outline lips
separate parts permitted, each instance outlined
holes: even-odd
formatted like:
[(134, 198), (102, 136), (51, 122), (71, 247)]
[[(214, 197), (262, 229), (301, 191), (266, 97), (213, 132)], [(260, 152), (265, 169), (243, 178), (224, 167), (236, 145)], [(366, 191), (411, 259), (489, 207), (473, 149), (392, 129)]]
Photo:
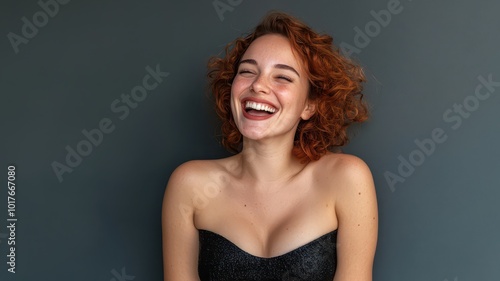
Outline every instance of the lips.
[(244, 117), (253, 120), (263, 120), (267, 119), (271, 117), (278, 111), (277, 107), (267, 101), (253, 98), (247, 98), (242, 100), (242, 110)]

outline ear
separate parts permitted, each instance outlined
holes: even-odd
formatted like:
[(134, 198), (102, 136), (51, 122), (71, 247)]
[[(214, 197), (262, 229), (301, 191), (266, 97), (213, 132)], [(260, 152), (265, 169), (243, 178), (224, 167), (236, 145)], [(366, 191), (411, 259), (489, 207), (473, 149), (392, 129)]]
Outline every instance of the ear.
[(305, 108), (304, 109), (301, 115), (301, 119), (306, 120), (310, 119), (314, 114), (316, 111), (316, 103), (308, 99), (306, 102)]

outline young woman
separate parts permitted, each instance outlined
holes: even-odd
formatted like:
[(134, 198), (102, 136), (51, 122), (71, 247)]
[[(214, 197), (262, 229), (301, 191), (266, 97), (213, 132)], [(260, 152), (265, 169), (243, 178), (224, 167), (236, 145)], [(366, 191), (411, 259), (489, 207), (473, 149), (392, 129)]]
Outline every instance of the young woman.
[(237, 39), (229, 45), (224, 58), (213, 58), (209, 63), (210, 84), (216, 103), (216, 110), (222, 121), (222, 143), (237, 154), (228, 158), (214, 160), (190, 161), (180, 166), (172, 173), (166, 189), (162, 212), (164, 271), (165, 280), (173, 281), (212, 280), (304, 280), (371, 281), (374, 256), (376, 247), (378, 219), (374, 183), (369, 169), (363, 161), (354, 156), (330, 151), (345, 144), (348, 140), (346, 129), (352, 122), (362, 122), (368, 118), (361, 92), (364, 78), (361, 68), (339, 54), (330, 36), (318, 34), (296, 19), (284, 13), (269, 13), (250, 35)]

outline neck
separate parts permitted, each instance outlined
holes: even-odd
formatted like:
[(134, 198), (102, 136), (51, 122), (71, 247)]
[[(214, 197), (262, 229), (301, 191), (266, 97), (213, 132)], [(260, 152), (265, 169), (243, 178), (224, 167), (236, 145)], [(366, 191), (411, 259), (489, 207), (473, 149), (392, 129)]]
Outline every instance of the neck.
[(292, 154), (293, 142), (281, 143), (270, 143), (272, 142), (244, 140), (242, 153), (240, 153), (241, 165), (244, 175), (249, 177), (258, 184), (259, 183), (266, 183), (273, 182), (277, 183), (281, 182), (285, 182), (291, 179), (303, 169), (305, 165), (303, 164)]

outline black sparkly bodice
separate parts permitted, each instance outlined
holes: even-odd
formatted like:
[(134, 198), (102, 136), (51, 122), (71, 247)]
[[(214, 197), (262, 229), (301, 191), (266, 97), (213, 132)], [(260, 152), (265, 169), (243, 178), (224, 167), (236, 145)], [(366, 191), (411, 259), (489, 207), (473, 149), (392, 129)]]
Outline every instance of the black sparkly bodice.
[(337, 230), (330, 232), (294, 250), (279, 256), (267, 258), (260, 257), (252, 255), (244, 251), (230, 241), (218, 234), (207, 230), (199, 230), (200, 252), (199, 250), (198, 268), (199, 276), (201, 281), (222, 281), (226, 280), (235, 281), (257, 281), (285, 280), (304, 281), (309, 280), (320, 281), (324, 280), (332, 281), (336, 270), (336, 244)]

